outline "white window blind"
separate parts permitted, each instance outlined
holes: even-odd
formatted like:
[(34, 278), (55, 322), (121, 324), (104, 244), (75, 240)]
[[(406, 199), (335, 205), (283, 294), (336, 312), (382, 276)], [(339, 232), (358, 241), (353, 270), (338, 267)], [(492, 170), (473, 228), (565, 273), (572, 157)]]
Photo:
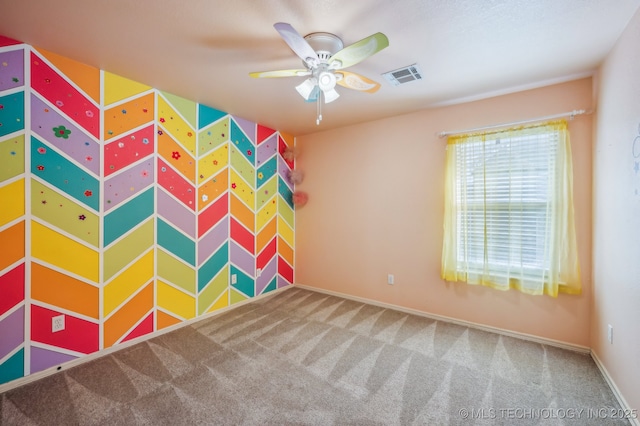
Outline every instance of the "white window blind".
[[(445, 211), (445, 243), (443, 249), (443, 278), (489, 285), (500, 289), (517, 288), (528, 293), (539, 294), (546, 293), (556, 295), (558, 286), (564, 285), (567, 278), (559, 259), (566, 254), (568, 236), (572, 236), (574, 243), (572, 197), (567, 198), (567, 169), (571, 170), (570, 151), (568, 157), (565, 150), (566, 122), (564, 125), (534, 126), (502, 131), (452, 137), (448, 145), (447, 162), (447, 183)], [(576, 272), (577, 256), (574, 252)]]

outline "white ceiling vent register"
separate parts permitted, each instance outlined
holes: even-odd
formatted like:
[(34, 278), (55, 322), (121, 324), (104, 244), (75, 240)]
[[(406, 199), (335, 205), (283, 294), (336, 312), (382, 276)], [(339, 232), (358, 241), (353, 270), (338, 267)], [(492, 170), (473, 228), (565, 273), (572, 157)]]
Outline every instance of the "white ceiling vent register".
[(413, 64), (402, 68), (387, 72), (382, 74), (388, 82), (389, 81), (392, 85), (396, 86), (418, 80), (422, 79), (422, 71), (419, 69), (417, 64)]

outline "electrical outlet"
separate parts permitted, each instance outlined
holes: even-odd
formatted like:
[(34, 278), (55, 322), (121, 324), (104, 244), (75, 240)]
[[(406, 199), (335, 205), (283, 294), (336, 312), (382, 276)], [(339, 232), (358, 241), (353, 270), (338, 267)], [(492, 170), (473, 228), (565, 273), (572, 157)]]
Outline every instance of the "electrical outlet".
[(262, 273), (262, 269), (261, 268), (257, 268), (256, 274), (257, 272), (257, 277), (260, 277)]
[(231, 277), (231, 284), (236, 284), (237, 282), (237, 274), (232, 274)]
[(388, 274), (388, 283), (389, 285), (393, 285), (394, 283), (394, 275), (392, 274)]
[(57, 332), (61, 331), (65, 329), (65, 315), (60, 315), (52, 317), (52, 332)]
[(613, 329), (612, 325), (609, 324), (608, 326), (608, 330), (607, 337), (610, 344), (613, 344)]

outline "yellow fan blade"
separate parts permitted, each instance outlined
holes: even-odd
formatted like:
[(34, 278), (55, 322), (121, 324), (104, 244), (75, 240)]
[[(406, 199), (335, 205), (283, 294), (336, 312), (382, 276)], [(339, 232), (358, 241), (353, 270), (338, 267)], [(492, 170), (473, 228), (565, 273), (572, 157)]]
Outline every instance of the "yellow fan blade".
[(287, 77), (306, 76), (311, 74), (310, 70), (302, 69), (291, 69), (289, 70), (279, 70), (273, 71), (253, 72), (248, 75), (254, 78), (270, 78)]
[(356, 90), (370, 93), (374, 93), (381, 87), (379, 83), (358, 74), (341, 70), (335, 74), (342, 74), (342, 78), (338, 80), (338, 84), (344, 87)]

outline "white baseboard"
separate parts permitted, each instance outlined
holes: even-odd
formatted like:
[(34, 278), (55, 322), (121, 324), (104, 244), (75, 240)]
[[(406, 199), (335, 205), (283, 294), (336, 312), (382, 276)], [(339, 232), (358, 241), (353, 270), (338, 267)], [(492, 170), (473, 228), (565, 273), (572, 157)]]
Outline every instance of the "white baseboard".
[[(618, 402), (623, 410), (629, 410), (633, 409), (629, 405), (624, 397), (609, 374), (603, 363), (600, 360), (595, 352), (591, 351), (591, 356), (612, 391)], [(629, 419), (630, 423), (635, 426), (640, 426), (640, 419), (636, 417), (633, 419)], [(637, 414), (640, 416), (640, 413)]]
[(71, 368), (99, 358), (129, 347), (141, 342), (157, 337), (175, 330), (195, 323), (199, 321), (213, 317), (229, 311), (246, 304), (250, 303), (286, 290), (294, 287), (291, 285), (274, 290), (268, 293), (253, 297), (203, 315), (162, 329), (136, 338), (76, 359), (57, 366), (52, 367), (0, 385), (0, 394), (10, 390), (33, 382)]
[(303, 288), (312, 291), (318, 292), (356, 301), (403, 312), (459, 325), (521, 339), (556, 347), (586, 354), (590, 354), (591, 350), (587, 347), (537, 336), (480, 324), (472, 322), (426, 312), (397, 305), (377, 301), (372, 299), (364, 298), (343, 293), (317, 288), (300, 284), (295, 284), (295, 287)]

